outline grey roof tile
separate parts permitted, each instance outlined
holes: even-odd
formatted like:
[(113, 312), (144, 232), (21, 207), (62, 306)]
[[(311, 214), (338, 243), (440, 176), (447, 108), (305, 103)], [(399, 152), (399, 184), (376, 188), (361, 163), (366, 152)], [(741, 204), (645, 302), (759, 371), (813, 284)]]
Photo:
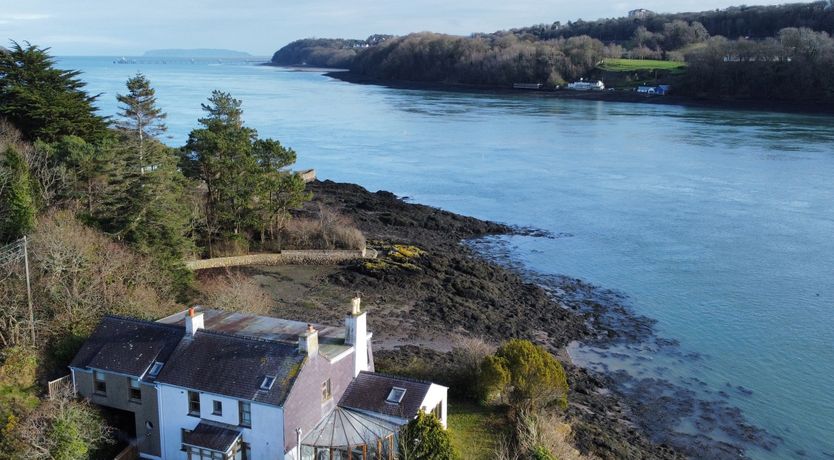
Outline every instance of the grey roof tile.
[(182, 442), (189, 445), (208, 449), (221, 452), (227, 452), (242, 434), (238, 431), (200, 422), (192, 431), (183, 433), (183, 437)]
[[(301, 367), (306, 356), (298, 351), (297, 346), (285, 343), (242, 337), (211, 331), (200, 330), (191, 338), (185, 337), (180, 343), (157, 378), (158, 382), (196, 390), (274, 405), (282, 405)], [(276, 378), (272, 388), (268, 391), (259, 389), (265, 376), (272, 376)]]
[[(349, 385), (339, 402), (339, 406), (408, 419), (416, 416), (424, 399), (432, 383), (417, 380), (362, 371)], [(396, 404), (386, 401), (393, 387), (402, 388), (406, 390), (400, 403)]]
[(184, 329), (172, 326), (129, 318), (105, 316), (84, 344), (71, 363), (69, 367), (82, 368), (92, 368), (139, 377), (156, 361), (166, 361), (184, 335)]

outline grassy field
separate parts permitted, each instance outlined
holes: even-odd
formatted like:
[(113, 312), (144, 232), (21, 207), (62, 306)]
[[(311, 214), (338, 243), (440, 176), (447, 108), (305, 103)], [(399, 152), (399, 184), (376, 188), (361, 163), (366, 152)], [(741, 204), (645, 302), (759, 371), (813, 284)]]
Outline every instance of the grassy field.
[(478, 460), (491, 458), (498, 440), (506, 428), (506, 418), (500, 409), (487, 408), (470, 402), (450, 401), (448, 407), (448, 416), (447, 420), (453, 446), (463, 460)]
[(597, 67), (603, 70), (616, 72), (663, 70), (681, 70), (685, 67), (685, 63), (677, 61), (647, 60), (630, 59), (606, 59)]

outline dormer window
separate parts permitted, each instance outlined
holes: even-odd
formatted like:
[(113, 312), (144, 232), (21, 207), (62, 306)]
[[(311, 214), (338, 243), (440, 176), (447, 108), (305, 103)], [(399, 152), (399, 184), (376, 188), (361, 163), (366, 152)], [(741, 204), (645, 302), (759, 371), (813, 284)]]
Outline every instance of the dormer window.
[(406, 389), (397, 387), (392, 387), (392, 388), (386, 400), (386, 402), (394, 404), (399, 404), (402, 400), (406, 392)]
[(276, 379), (276, 377), (272, 376), (265, 376), (261, 384), (260, 389), (263, 390), (270, 390), (272, 387)]
[(150, 369), (148, 373), (148, 376), (153, 378), (157, 377), (161, 370), (164, 364), (165, 363), (159, 362), (155, 362)]

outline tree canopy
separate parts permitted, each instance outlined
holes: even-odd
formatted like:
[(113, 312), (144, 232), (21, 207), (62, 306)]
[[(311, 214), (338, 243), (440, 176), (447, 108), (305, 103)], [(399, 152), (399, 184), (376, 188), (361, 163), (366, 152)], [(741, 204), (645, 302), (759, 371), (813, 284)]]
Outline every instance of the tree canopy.
[(75, 135), (90, 140), (98, 139), (106, 134), (106, 121), (96, 114), (95, 102), (98, 96), (87, 94), (84, 90), (85, 83), (78, 78), (81, 72), (73, 70), (62, 70), (55, 67), (54, 59), (48, 53), (48, 48), (44, 49), (27, 43), (22, 45), (14, 41), (9, 49), (0, 49), (0, 117), (5, 117), (19, 129), (28, 140), (55, 141), (66, 135)]
[(126, 81), (128, 91), (126, 95), (118, 94), (117, 99), (120, 104), (120, 110), (118, 114), (121, 119), (117, 122), (117, 126), (128, 133), (138, 144), (140, 173), (144, 173), (146, 166), (144, 156), (145, 140), (162, 134), (168, 129), (164, 122), (167, 116), (157, 105), (155, 91), (151, 86), (150, 82), (142, 73), (138, 73)]
[(222, 91), (214, 91), (206, 104), (202, 106), (207, 115), (198, 121), (203, 126), (192, 131), (182, 154), (181, 165), (187, 175), (204, 183), (206, 192), (202, 233), (209, 249), (209, 254), (213, 254), (213, 242), (218, 239), (243, 239), (246, 233), (259, 233), (263, 239), (267, 229), (273, 229), (290, 209), (310, 198), (304, 191), (303, 180), (297, 175), (287, 170), (296, 160), (295, 152), (273, 139), (259, 139), (256, 130), (245, 126), (242, 117), (241, 101)]
[(448, 432), (444, 428), (440, 421), (435, 415), (426, 413), (420, 410), (417, 416), (401, 429), (399, 440), (399, 458), (406, 460), (452, 460), (456, 458)]
[(483, 395), (486, 400), (506, 399), (511, 404), (526, 410), (533, 410), (552, 405), (566, 407), (568, 387), (565, 373), (561, 364), (549, 353), (544, 348), (526, 340), (514, 339), (506, 342), (498, 349), (494, 356), (487, 357), (482, 366), (482, 379)]
[(4, 152), (0, 152), (0, 244), (18, 239), (33, 229), (35, 225), (35, 220), (37, 211), (33, 194), (34, 189), (30, 179), (30, 175), (28, 166), (20, 152), (15, 148), (10, 146)]

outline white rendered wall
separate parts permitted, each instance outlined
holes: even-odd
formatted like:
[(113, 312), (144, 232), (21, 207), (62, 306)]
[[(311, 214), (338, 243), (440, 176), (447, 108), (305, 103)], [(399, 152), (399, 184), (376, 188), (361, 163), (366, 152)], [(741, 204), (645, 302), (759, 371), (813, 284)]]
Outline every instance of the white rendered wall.
[(447, 428), (447, 396), (448, 388), (437, 384), (431, 384), (431, 385), (420, 407), (426, 412), (430, 412), (439, 404), (441, 404), (441, 415), (440, 419), (444, 428)]
[(252, 429), (243, 429), (243, 440), (251, 445), (252, 460), (284, 460), (284, 431), (283, 408), (260, 404), (252, 402), (251, 407)]
[[(205, 393), (200, 393), (200, 418), (203, 419), (235, 426), (239, 424), (238, 400), (236, 399)], [(213, 414), (213, 401), (219, 401), (222, 405), (222, 411), (221, 415), (217, 415)]]
[(371, 336), (368, 332), (367, 325), (367, 312), (362, 312), (357, 314), (349, 314), (345, 320), (345, 330), (346, 338), (345, 343), (353, 346), (355, 350), (354, 361), (354, 378), (362, 371), (367, 371), (369, 366), (368, 359), (368, 348)]
[(167, 460), (187, 460), (186, 452), (181, 451), (182, 443), (181, 429), (193, 430), (200, 421), (199, 417), (188, 416), (188, 402), (187, 391), (183, 389), (166, 385), (157, 385), (159, 402), (161, 433), (161, 456)]
[[(162, 438), (162, 455), (163, 459), (186, 460), (186, 453), (182, 451), (182, 428), (192, 430), (201, 422), (201, 418), (188, 415), (188, 401), (187, 390), (167, 385), (158, 385), (158, 389)], [(283, 433), (283, 410), (279, 407), (251, 402), (252, 429), (237, 427), (236, 429), (242, 433), (242, 441), (250, 444), (252, 460), (284, 460), (283, 448), (284, 444)], [(205, 393), (201, 393), (200, 401), (202, 419), (234, 425), (238, 425), (238, 400), (222, 396)], [(211, 415), (213, 400), (223, 401), (223, 416), (219, 417)]]

